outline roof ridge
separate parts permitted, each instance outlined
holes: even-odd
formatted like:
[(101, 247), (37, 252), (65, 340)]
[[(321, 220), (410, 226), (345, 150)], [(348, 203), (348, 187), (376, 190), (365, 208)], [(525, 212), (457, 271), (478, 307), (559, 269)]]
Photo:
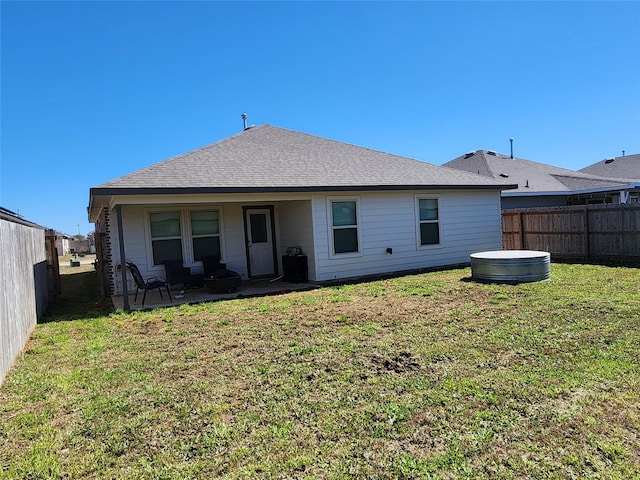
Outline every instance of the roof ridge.
[(557, 179), (562, 182), (561, 178), (566, 178), (586, 180), (591, 180), (595, 181), (608, 182), (614, 185), (627, 185), (628, 183), (621, 179), (610, 178), (587, 174), (575, 175), (564, 175), (560, 174), (550, 173), (549, 175)]
[(549, 172), (548, 175), (553, 176), (563, 176), (580, 178), (587, 179), (585, 178), (598, 179), (606, 179), (615, 180), (608, 177), (604, 177), (583, 172), (553, 165), (548, 163), (540, 162), (523, 158), (515, 157), (512, 158), (504, 155), (498, 154), (503, 159), (519, 161), (538, 166), (543, 166), (553, 170), (553, 172)]
[(315, 139), (319, 139), (338, 144), (346, 145), (352, 147), (390, 156), (418, 162), (434, 166), (439, 166), (428, 161), (402, 155), (391, 153), (390, 152), (352, 143), (346, 141), (338, 140), (323, 136), (295, 130), (283, 127), (276, 126), (268, 124), (264, 124), (260, 126), (270, 127), (276, 129), (282, 130), (309, 137)]
[(486, 155), (488, 155), (488, 150), (480, 150), (482, 154), (481, 156), (482, 160), (484, 163), (487, 170), (491, 175), (491, 177), (495, 178), (496, 176), (487, 159)]

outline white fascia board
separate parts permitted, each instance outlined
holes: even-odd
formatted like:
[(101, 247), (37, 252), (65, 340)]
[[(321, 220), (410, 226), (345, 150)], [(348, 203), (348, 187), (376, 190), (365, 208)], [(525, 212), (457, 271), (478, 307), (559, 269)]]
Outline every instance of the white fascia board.
[(623, 184), (616, 186), (603, 187), (591, 189), (558, 191), (547, 191), (517, 192), (502, 192), (501, 196), (505, 197), (534, 196), (548, 196), (571, 195), (588, 194), (592, 193), (611, 192), (617, 192), (621, 190), (626, 190), (640, 187), (640, 183), (633, 183), (629, 184)]

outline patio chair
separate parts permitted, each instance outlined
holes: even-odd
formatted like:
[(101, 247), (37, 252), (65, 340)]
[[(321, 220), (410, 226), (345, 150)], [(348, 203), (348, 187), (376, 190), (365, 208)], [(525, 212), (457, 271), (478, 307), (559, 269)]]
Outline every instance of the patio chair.
[(171, 288), (178, 284), (181, 284), (183, 289), (188, 288), (191, 279), (190, 268), (183, 266), (183, 262), (180, 258), (175, 260), (166, 260), (162, 262), (165, 269), (166, 279), (167, 285)]
[(137, 302), (137, 295), (140, 290), (144, 291), (142, 302), (142, 307), (144, 307), (147, 291), (158, 289), (161, 299), (163, 298), (161, 288), (165, 288), (171, 303), (173, 303), (171, 297), (167, 283), (164, 279), (157, 277), (150, 277), (145, 280), (142, 276), (137, 266), (131, 262), (125, 262), (126, 266), (129, 270), (136, 284), (136, 292), (134, 302)]
[(205, 278), (210, 278), (213, 274), (222, 270), (226, 270), (226, 264), (220, 262), (220, 258), (219, 254), (214, 256), (203, 256), (201, 260), (203, 264), (203, 273)]

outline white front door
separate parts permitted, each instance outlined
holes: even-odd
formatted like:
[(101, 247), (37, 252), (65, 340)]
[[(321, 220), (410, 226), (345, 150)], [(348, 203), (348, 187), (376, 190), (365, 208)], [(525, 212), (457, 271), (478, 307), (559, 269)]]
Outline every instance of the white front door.
[(272, 231), (271, 214), (270, 209), (247, 209), (245, 219), (246, 223), (247, 239), (249, 262), (249, 269), (252, 277), (275, 274)]

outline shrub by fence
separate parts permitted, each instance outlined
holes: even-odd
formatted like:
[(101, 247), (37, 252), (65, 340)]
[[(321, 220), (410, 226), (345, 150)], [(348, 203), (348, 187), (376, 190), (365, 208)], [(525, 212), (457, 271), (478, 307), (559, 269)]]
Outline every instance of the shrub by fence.
[(552, 258), (568, 260), (627, 261), (640, 262), (640, 204), (634, 204), (599, 205), (535, 208), (507, 210), (502, 212), (503, 241), (503, 249), (550, 251)]

